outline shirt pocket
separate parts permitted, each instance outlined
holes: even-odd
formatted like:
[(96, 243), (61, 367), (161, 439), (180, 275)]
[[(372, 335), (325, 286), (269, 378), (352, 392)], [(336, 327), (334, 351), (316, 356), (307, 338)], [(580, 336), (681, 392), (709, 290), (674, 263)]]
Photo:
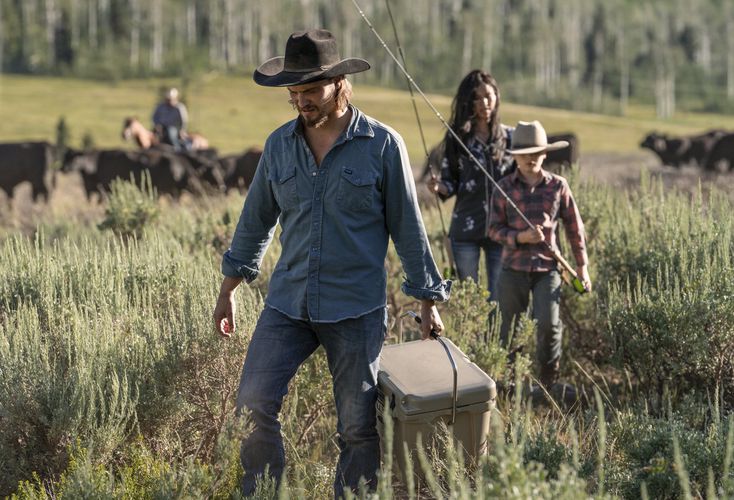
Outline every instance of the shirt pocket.
[(273, 191), (277, 202), (282, 211), (288, 210), (296, 206), (298, 202), (296, 183), (296, 170), (295, 165), (280, 167), (271, 172), (270, 180)]
[(340, 174), (338, 191), (337, 196), (337, 204), (341, 207), (349, 210), (358, 211), (366, 210), (370, 208), (375, 192), (375, 184), (377, 176), (376, 172), (370, 171), (359, 171), (350, 167), (342, 167)]

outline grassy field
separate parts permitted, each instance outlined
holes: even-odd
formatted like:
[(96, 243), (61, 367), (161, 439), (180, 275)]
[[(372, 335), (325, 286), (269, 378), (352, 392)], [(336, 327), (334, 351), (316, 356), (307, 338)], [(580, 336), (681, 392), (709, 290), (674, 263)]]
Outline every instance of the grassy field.
[[(502, 391), (493, 414), (490, 451), (474, 468), (463, 466), (461, 453), (425, 459), (423, 489), (400, 483), (386, 457), (376, 498), (555, 498), (734, 498), (734, 224), (731, 199), (720, 189), (727, 175), (708, 179), (709, 188), (698, 191), (698, 173), (662, 168), (640, 175), (638, 146), (639, 138), (652, 128), (681, 134), (715, 126), (734, 128), (734, 118), (689, 114), (664, 122), (655, 120), (651, 108), (631, 108), (627, 118), (503, 104), (504, 122), (540, 118), (550, 131), (574, 130), (581, 138), (583, 159), (616, 158), (619, 168), (635, 174), (623, 187), (574, 171), (567, 173), (586, 225), (594, 293), (579, 296), (563, 288), (564, 349), (561, 379), (578, 388), (579, 400), (553, 403), (526, 391), (533, 379), (534, 324), (527, 321), (512, 347), (524, 346), (512, 367), (495, 334), (486, 335), (488, 306), (483, 288), (472, 283), (455, 283), (449, 303), (439, 306), (449, 337), (480, 367), (505, 387), (517, 381), (516, 392)], [(243, 432), (232, 411), (242, 360), (280, 250), (276, 239), (263, 262), (261, 279), (238, 289), (238, 335), (226, 342), (215, 335), (210, 320), (221, 276), (218, 266), (233, 232), (242, 203), (242, 195), (155, 199), (124, 183), (102, 204), (88, 203), (74, 174), (60, 175), (49, 204), (33, 204), (23, 195), (8, 212), (0, 205), (0, 497), (17, 492), (17, 498), (239, 498), (238, 442)], [(0, 77), (0, 140), (53, 139), (58, 116), (65, 115), (75, 146), (88, 131), (100, 147), (123, 147), (119, 134), (123, 116), (134, 114), (147, 119), (159, 87), (180, 82), (149, 80), (104, 84), (76, 79)], [(337, 447), (334, 437), (335, 418), (325, 356), (319, 351), (299, 372), (289, 389), (281, 419), (289, 464), (283, 498), (330, 498)], [(195, 129), (205, 133), (222, 152), (234, 152), (263, 141), (266, 133), (293, 116), (283, 90), (258, 88), (246, 78), (209, 75), (189, 85), (187, 97)], [(356, 86), (355, 104), (398, 129), (406, 138), (416, 163), (423, 156), (407, 92)], [(399, 291), (403, 272), (393, 249), (387, 259), (390, 343), (416, 334), (399, 314), (418, 305)], [(423, 206), (424, 219), (436, 255), (442, 232), (435, 207)], [(425, 111), (424, 120), (430, 143), (442, 135), (438, 123)], [(445, 96), (430, 96), (446, 115), (451, 100)], [(273, 498), (276, 494), (264, 484), (258, 498)], [(686, 183), (688, 191), (664, 188)]]
[[(64, 78), (49, 78), (0, 75), (0, 112), (5, 118), (0, 124), (0, 141), (39, 139), (54, 140), (55, 126), (60, 116), (65, 117), (72, 133), (72, 144), (78, 146), (83, 134), (90, 132), (99, 147), (122, 147), (120, 131), (123, 118), (130, 115), (138, 116), (147, 126), (161, 88), (170, 84), (183, 88), (192, 121), (191, 130), (201, 132), (223, 153), (236, 152), (252, 145), (262, 144), (270, 131), (293, 116), (285, 90), (259, 87), (247, 76), (226, 76), (211, 74), (200, 76), (184, 88), (179, 80), (134, 80), (106, 83)], [(630, 106), (627, 116), (621, 117), (526, 106), (516, 103), (502, 103), (502, 116), (505, 123), (513, 125), (519, 120), (540, 119), (550, 133), (572, 131), (579, 136), (582, 153), (605, 152), (629, 153), (638, 151), (641, 138), (652, 129), (675, 134), (691, 133), (714, 127), (734, 129), (734, 116), (681, 113), (670, 120), (662, 121), (655, 118), (654, 108), (649, 106)], [(405, 138), (412, 158), (417, 162), (422, 162), (423, 151), (408, 91), (362, 86), (356, 77), (354, 103), (369, 114), (398, 130)], [(441, 140), (443, 129), (429, 108), (416, 96), (428, 146)], [(428, 95), (445, 119), (449, 118), (451, 97), (442, 95)]]

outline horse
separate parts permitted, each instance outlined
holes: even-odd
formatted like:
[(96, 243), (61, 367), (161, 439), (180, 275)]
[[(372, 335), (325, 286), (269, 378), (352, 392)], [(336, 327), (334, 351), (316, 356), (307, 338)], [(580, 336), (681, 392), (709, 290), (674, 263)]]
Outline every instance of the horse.
[[(158, 135), (154, 131), (148, 130), (136, 117), (126, 117), (123, 123), (122, 138), (127, 141), (134, 140), (140, 148), (145, 149), (160, 145), (161, 141)], [(184, 143), (190, 144), (189, 149), (193, 151), (201, 150), (209, 148), (209, 143), (207, 139), (200, 134), (194, 133), (187, 133), (183, 139)]]

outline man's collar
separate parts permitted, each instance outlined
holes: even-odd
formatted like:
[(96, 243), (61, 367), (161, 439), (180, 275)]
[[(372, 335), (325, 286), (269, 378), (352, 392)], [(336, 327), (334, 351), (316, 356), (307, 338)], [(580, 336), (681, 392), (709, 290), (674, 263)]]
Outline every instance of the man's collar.
[[(352, 112), (350, 122), (344, 132), (344, 136), (345, 140), (350, 140), (354, 137), (374, 137), (374, 132), (365, 115), (357, 108), (349, 103), (349, 107)], [(290, 136), (297, 135), (303, 135), (303, 126), (300, 116), (291, 121), (286, 130), (286, 134)]]

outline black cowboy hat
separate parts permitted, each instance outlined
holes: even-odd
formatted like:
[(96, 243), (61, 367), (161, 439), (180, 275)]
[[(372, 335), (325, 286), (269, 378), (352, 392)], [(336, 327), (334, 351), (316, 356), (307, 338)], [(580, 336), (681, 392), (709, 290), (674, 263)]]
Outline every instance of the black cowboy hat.
[(367, 61), (357, 58), (340, 59), (335, 39), (329, 31), (321, 29), (306, 31), (299, 31), (291, 34), (286, 43), (285, 57), (276, 57), (268, 60), (255, 70), (253, 78), (257, 84), (265, 86), (279, 87), (299, 85), (342, 75), (356, 73), (368, 70), (370, 66)]

